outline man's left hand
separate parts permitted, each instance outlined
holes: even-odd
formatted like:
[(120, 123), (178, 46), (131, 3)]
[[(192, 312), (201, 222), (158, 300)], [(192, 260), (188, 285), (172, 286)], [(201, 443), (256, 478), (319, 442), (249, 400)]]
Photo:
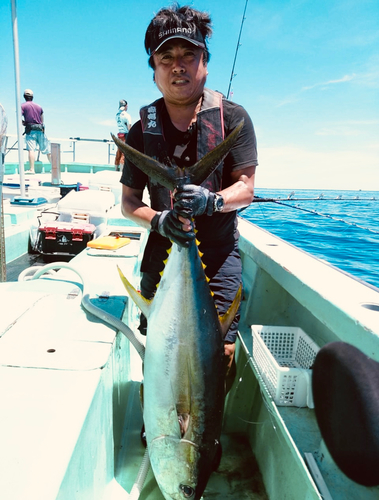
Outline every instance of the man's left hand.
[(214, 210), (214, 204), (215, 194), (204, 187), (191, 184), (185, 185), (175, 192), (175, 201), (174, 208), (175, 212), (183, 217), (204, 215), (202, 214), (212, 215)]

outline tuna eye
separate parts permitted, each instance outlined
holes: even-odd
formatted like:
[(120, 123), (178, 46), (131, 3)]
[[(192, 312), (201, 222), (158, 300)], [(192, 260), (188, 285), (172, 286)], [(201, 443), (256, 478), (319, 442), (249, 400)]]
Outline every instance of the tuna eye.
[(195, 491), (192, 487), (186, 485), (180, 484), (179, 488), (183, 493), (185, 498), (190, 498), (194, 495)]

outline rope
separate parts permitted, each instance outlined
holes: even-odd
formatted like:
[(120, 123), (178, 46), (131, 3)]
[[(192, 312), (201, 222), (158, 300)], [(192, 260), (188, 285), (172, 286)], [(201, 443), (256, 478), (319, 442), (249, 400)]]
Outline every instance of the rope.
[(12, 149), (13, 151), (14, 147), (18, 142), (18, 140), (16, 140), (16, 141), (9, 149), (7, 146), (7, 150), (4, 155), (5, 157)]
[[(354, 222), (350, 222), (340, 218), (334, 217), (330, 215), (321, 213), (314, 210), (308, 209), (303, 208), (279, 201), (273, 198), (260, 198), (259, 196), (255, 196), (253, 202), (253, 203), (270, 202), (280, 205), (288, 207), (323, 217), (352, 226), (368, 231), (375, 234), (379, 234), (379, 231), (374, 230), (356, 223)], [(318, 198), (314, 199), (305, 199), (303, 200), (316, 201), (332, 201), (322, 198)], [(239, 215), (243, 211), (252, 206), (252, 203), (248, 206), (238, 210)], [(292, 199), (289, 201), (298, 201), (302, 199)], [(361, 201), (359, 198), (353, 201)]]

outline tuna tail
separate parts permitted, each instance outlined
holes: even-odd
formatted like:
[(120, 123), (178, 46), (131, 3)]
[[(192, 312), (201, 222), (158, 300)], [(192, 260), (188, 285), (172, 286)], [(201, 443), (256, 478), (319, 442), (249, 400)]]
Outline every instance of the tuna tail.
[(135, 289), (124, 275), (119, 267), (117, 266), (119, 274), (124, 285), (130, 296), (138, 307), (139, 307), (143, 314), (148, 318), (150, 314), (152, 301), (145, 298)]
[(150, 157), (138, 151), (121, 141), (112, 134), (112, 138), (118, 147), (124, 154), (127, 159), (150, 177), (160, 184), (173, 191), (184, 183), (189, 183), (199, 185), (214, 171), (227, 155), (235, 143), (239, 134), (243, 127), (244, 123), (243, 118), (238, 125), (228, 137), (191, 167), (184, 169), (164, 165)]
[(228, 331), (236, 315), (241, 301), (242, 293), (242, 285), (241, 283), (234, 299), (232, 303), (229, 307), (227, 311), (223, 316), (219, 317), (220, 325), (223, 338), (225, 338), (226, 334)]

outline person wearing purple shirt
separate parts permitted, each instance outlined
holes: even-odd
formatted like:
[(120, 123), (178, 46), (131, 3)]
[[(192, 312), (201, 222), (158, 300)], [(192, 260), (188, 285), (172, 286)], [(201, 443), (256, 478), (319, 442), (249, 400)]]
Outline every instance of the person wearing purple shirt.
[(42, 107), (33, 102), (33, 91), (27, 88), (24, 92), (24, 97), (26, 102), (21, 105), (22, 110), (23, 122), (25, 129), (26, 149), (28, 150), (30, 170), (30, 173), (34, 173), (35, 156), (34, 152), (38, 143), (41, 153), (46, 154), (50, 163), (51, 163), (51, 150), (50, 143), (44, 132), (44, 120)]

